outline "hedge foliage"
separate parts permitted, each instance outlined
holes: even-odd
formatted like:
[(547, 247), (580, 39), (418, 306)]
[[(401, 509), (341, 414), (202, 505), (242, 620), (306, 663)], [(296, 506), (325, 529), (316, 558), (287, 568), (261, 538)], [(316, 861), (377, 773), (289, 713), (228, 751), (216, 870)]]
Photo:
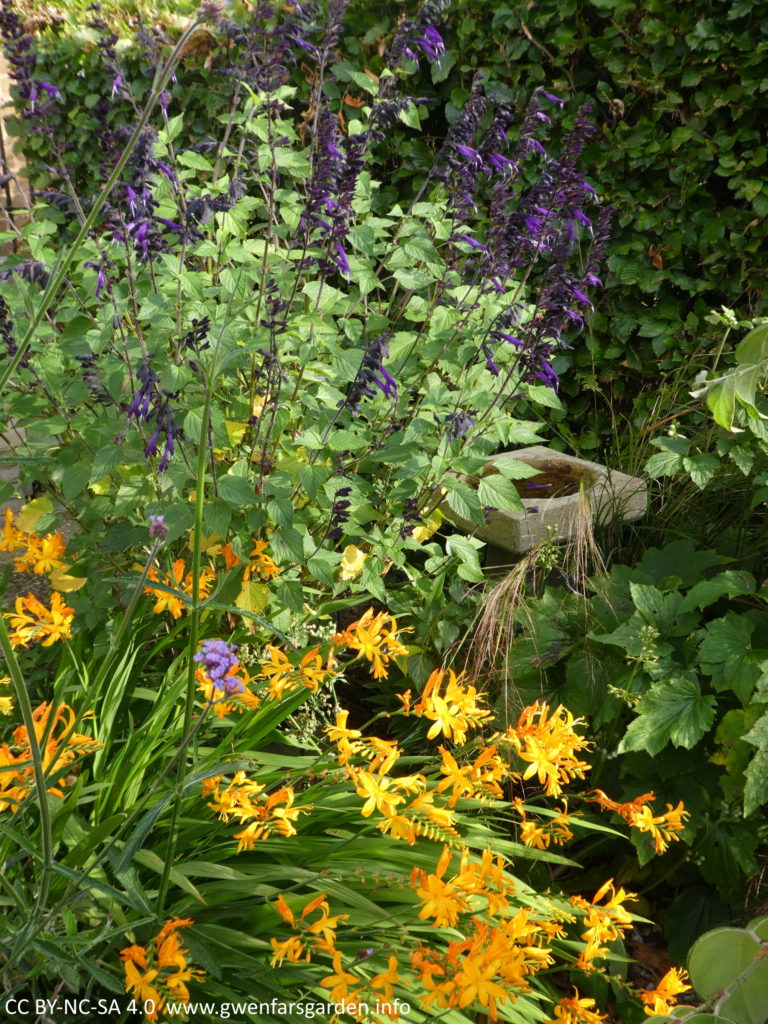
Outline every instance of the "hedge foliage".
[[(617, 212), (605, 292), (588, 329), (557, 368), (565, 371), (565, 422), (585, 449), (599, 447), (610, 401), (615, 414), (641, 417), (647, 407), (642, 396), (662, 373), (680, 366), (707, 346), (705, 314), (723, 304), (748, 317), (766, 312), (761, 291), (768, 264), (766, 150), (761, 128), (768, 77), (768, 41), (754, 31), (759, 10), (768, 5), (744, 0), (699, 0), (691, 4), (652, 0), (639, 5), (632, 0), (454, 0), (446, 13), (448, 51), (429, 81), (414, 82), (414, 93), (435, 99), (429, 123), (436, 138), (467, 95), (477, 69), (519, 110), (535, 86), (543, 84), (568, 96), (573, 111), (592, 100), (601, 130), (584, 159)], [(60, 106), (79, 187), (93, 179), (93, 169), (103, 162), (95, 106), (105, 83), (94, 31), (84, 27), (84, 15), (70, 6), (60, 18), (34, 16), (30, 23), (37, 29), (39, 74), (59, 86), (64, 100)], [(187, 54), (169, 113), (183, 105), (186, 123), (197, 138), (217, 138), (234, 84), (224, 69), (236, 63), (238, 43), (212, 27), (207, 44)], [(353, 4), (347, 15), (347, 42), (365, 53), (371, 71), (377, 71), (379, 37), (409, 8), (406, 4)], [(148, 87), (150, 70), (136, 43), (130, 6), (117, 6), (110, 15), (121, 38), (117, 46), (138, 100)], [(24, 138), (33, 180), (43, 183), (52, 160), (43, 135)], [(399, 152), (404, 192), (409, 192), (408, 175), (425, 163), (404, 127)], [(145, 19), (173, 35), (183, 18), (178, 7), (164, 14), (154, 6)], [(116, 103), (106, 115), (111, 119), (129, 119), (130, 111)], [(349, 81), (350, 99), (366, 95), (364, 83)], [(587, 431), (582, 414), (593, 412), (592, 430)], [(23, 121), (11, 128), (23, 132)]]

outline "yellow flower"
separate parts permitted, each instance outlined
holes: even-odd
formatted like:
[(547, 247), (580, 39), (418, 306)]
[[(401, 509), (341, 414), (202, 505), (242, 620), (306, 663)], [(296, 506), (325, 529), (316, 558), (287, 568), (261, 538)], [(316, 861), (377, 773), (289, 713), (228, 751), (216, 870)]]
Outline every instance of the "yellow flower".
[(388, 790), (392, 781), (388, 778), (377, 778), (367, 772), (359, 770), (354, 773), (354, 781), (357, 794), (367, 800), (361, 810), (361, 815), (368, 818), (376, 809), (386, 817), (392, 817), (396, 812), (396, 807), (404, 802), (404, 798)]
[(203, 782), (203, 796), (212, 796), (207, 805), (217, 812), (221, 820), (228, 821), (231, 816), (247, 826), (233, 836), (238, 842), (237, 852), (247, 849), (253, 849), (256, 841), (266, 838), (275, 833), (285, 837), (295, 836), (296, 830), (293, 824), (301, 813), (308, 813), (310, 806), (294, 807), (294, 789), (289, 786), (283, 787), (270, 795), (265, 796), (265, 787), (247, 778), (243, 771), (237, 771), (225, 789), (220, 788), (224, 776), (218, 776)]
[[(10, 696), (0, 696), (0, 714), (9, 715), (13, 709), (13, 698)], [(0, 686), (10, 684), (11, 680), (9, 676), (0, 677)]]
[(193, 922), (191, 918), (182, 919), (177, 917), (165, 923), (147, 948), (135, 944), (124, 949), (119, 954), (124, 966), (126, 992), (131, 992), (134, 999), (139, 1003), (152, 1002), (154, 1009), (145, 1015), (148, 1021), (155, 1021), (163, 1010), (169, 997), (175, 1001), (186, 1002), (190, 999), (186, 981), (201, 981), (205, 972), (188, 967), (186, 956), (188, 950), (182, 948), (178, 929), (190, 926)]
[(290, 962), (298, 962), (301, 958), (304, 952), (304, 948), (299, 937), (295, 935), (285, 940), (279, 941), (274, 938), (270, 938), (270, 943), (274, 951), (271, 960), (271, 967), (280, 966), (286, 958)]
[[(71, 730), (75, 720), (74, 711), (67, 705), (59, 705), (55, 712), (50, 704), (44, 702), (33, 711), (34, 732), (42, 748), (44, 772), (49, 776), (60, 776), (47, 791), (58, 797), (63, 797), (62, 787), (67, 785), (66, 771), (78, 757), (96, 750), (101, 745), (89, 737)], [(29, 787), (33, 774), (28, 733), (25, 726), (18, 726), (13, 733), (13, 745), (0, 744), (0, 768), (7, 769), (0, 772), (0, 811), (10, 808), (14, 814), (29, 793)]]
[(593, 791), (596, 795), (586, 798), (595, 801), (604, 809), (615, 811), (633, 827), (642, 832), (648, 832), (654, 841), (656, 854), (664, 853), (668, 848), (670, 841), (678, 841), (680, 837), (676, 834), (685, 828), (684, 818), (690, 817), (681, 800), (675, 809), (668, 802), (666, 813), (655, 817), (647, 804), (655, 799), (654, 792), (649, 792), (641, 795), (628, 802), (620, 803), (612, 800), (600, 789)]
[(607, 1017), (591, 1008), (595, 1006), (595, 1000), (589, 997), (579, 998), (578, 990), (574, 988), (573, 996), (563, 997), (555, 1008), (554, 1012), (555, 1016), (545, 1023), (548, 1024), (598, 1024)]
[(356, 651), (373, 665), (373, 678), (379, 679), (387, 677), (390, 660), (395, 657), (408, 654), (408, 649), (398, 640), (398, 632), (406, 631), (398, 628), (396, 618), (383, 611), (375, 614), (373, 608), (369, 608), (360, 619), (349, 626), (344, 632), (333, 637), (332, 642), (335, 647), (347, 646)]
[[(624, 907), (624, 902), (637, 900), (636, 894), (628, 893), (622, 888), (616, 891), (611, 878), (597, 891), (591, 903), (578, 896), (572, 896), (570, 902), (584, 912), (584, 924), (588, 927), (580, 934), (586, 945), (581, 951), (577, 963), (578, 967), (588, 972), (594, 968), (593, 961), (602, 956), (608, 951), (604, 943), (616, 940), (624, 932), (632, 927), (632, 916)], [(600, 902), (608, 894), (608, 900), (601, 906)]]
[(680, 839), (675, 833), (682, 831), (685, 826), (682, 818), (691, 816), (684, 809), (681, 801), (675, 809), (671, 804), (667, 804), (667, 810), (664, 814), (654, 817), (650, 809), (646, 806), (641, 808), (630, 820), (630, 824), (642, 832), (648, 832), (654, 840), (656, 854), (664, 853), (668, 848), (670, 841)]
[(671, 968), (663, 977), (654, 989), (640, 992), (640, 997), (645, 1005), (645, 1013), (649, 1016), (658, 1016), (668, 1014), (677, 1004), (676, 996), (692, 988), (685, 980), (688, 976), (686, 971), (676, 968)]
[(4, 551), (13, 552), (23, 547), (25, 543), (25, 534), (14, 526), (14, 514), (11, 508), (7, 507), (4, 514), (4, 523), (2, 532), (0, 535), (0, 551)]
[(565, 809), (562, 813), (551, 819), (542, 823), (537, 823), (527, 818), (526, 812), (520, 799), (516, 798), (513, 802), (521, 818), (520, 833), (520, 838), (526, 846), (544, 850), (549, 848), (551, 841), (560, 846), (574, 837), (569, 827), (570, 817)]
[(416, 891), (423, 904), (418, 916), (422, 920), (433, 917), (435, 927), (453, 927), (457, 922), (459, 914), (468, 909), (466, 902), (455, 890), (450, 882), (445, 882), (435, 874), (431, 874), (425, 877), (424, 884)]
[[(155, 595), (157, 599), (153, 609), (154, 614), (160, 614), (167, 609), (175, 619), (180, 618), (186, 603), (176, 594), (146, 586), (143, 593)], [(181, 591), (191, 597), (193, 590), (193, 581), (191, 572), (185, 573), (185, 563), (183, 559), (178, 559), (174, 561), (171, 573), (166, 573), (163, 582), (169, 589)], [(211, 584), (215, 578), (215, 573), (207, 567), (202, 569), (198, 584), (200, 598), (206, 598), (209, 593)], [(148, 573), (148, 579), (159, 583), (157, 572), (154, 568)]]
[(411, 533), (411, 537), (419, 543), (423, 543), (430, 539), (439, 528), (444, 518), (443, 514), (437, 509), (427, 516), (420, 525), (415, 527)]
[(339, 568), (339, 580), (348, 581), (355, 579), (361, 574), (365, 561), (368, 555), (354, 545), (347, 545), (344, 550), (342, 559)]
[(387, 970), (376, 975), (371, 980), (371, 987), (380, 992), (382, 1000), (390, 1001), (393, 997), (394, 987), (399, 981), (398, 966), (397, 957), (393, 955), (389, 957)]
[(15, 604), (15, 613), (3, 613), (9, 619), (13, 632), (9, 635), (13, 646), (27, 646), (34, 640), (42, 640), (42, 646), (50, 646), (59, 640), (71, 638), (71, 625), (75, 612), (65, 604), (60, 594), (53, 592), (51, 599), (51, 606), (49, 610), (32, 592), (25, 597), (17, 597)]
[(349, 986), (357, 983), (359, 979), (355, 976), (343, 970), (341, 960), (341, 953), (337, 951), (333, 957), (333, 963), (334, 973), (326, 977), (319, 982), (321, 987), (331, 989), (331, 1002), (354, 1002), (358, 992), (350, 993)]
[(287, 693), (294, 691), (300, 686), (304, 686), (313, 692), (317, 691), (333, 672), (333, 659), (331, 655), (324, 666), (317, 647), (311, 649), (303, 655), (298, 665), (294, 665), (280, 648), (267, 644), (266, 648), (270, 656), (269, 662), (262, 662), (259, 677), (269, 679), (269, 696), (274, 699), (280, 699)]
[(575, 732), (575, 726), (581, 723), (581, 719), (577, 719), (560, 704), (550, 715), (548, 703), (537, 701), (522, 712), (516, 726), (509, 726), (504, 738), (512, 744), (519, 758), (529, 764), (523, 773), (513, 773), (519, 778), (527, 779), (536, 776), (548, 796), (559, 796), (562, 791), (562, 785), (576, 778), (583, 778), (589, 766), (575, 756), (577, 752), (590, 746), (586, 738)]
[(469, 728), (477, 728), (492, 717), (492, 711), (483, 703), (482, 696), (474, 687), (465, 683), (463, 673), (458, 675), (451, 669), (445, 670), (437, 669), (430, 674), (419, 702), (410, 708), (407, 701), (403, 700), (405, 714), (423, 715), (434, 723), (426, 734), (430, 740), (442, 734), (457, 744), (464, 744)]

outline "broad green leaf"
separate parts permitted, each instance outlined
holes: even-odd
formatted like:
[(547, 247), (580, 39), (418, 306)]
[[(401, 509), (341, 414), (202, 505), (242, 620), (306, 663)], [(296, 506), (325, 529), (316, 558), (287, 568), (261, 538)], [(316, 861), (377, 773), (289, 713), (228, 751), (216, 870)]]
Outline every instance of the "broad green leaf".
[(715, 455), (708, 453), (700, 453), (683, 459), (683, 469), (690, 474), (692, 480), (699, 489), (703, 489), (720, 467), (720, 461)]
[(680, 606), (680, 612), (685, 612), (697, 609), (702, 610), (724, 596), (732, 597), (741, 594), (754, 593), (756, 585), (754, 577), (748, 572), (741, 570), (729, 570), (710, 579), (702, 581), (696, 584), (686, 593)]
[(482, 477), (479, 482), (477, 488), (478, 499), (482, 505), (498, 509), (511, 510), (523, 509), (522, 500), (514, 484), (499, 473), (499, 474)]
[(478, 550), (474, 543), (468, 538), (457, 535), (447, 538), (446, 546), (448, 553), (458, 557), (460, 562), (457, 572), (460, 577), (471, 582), (483, 582), (484, 577), (480, 564)]
[(701, 694), (699, 684), (691, 679), (679, 677), (654, 683), (650, 690), (642, 697), (637, 706), (638, 716), (629, 726), (618, 751), (646, 750), (653, 757), (669, 743), (690, 749), (704, 736), (711, 726), (714, 718), (715, 697)]
[(742, 738), (748, 743), (758, 748), (745, 772), (746, 782), (744, 793), (744, 814), (749, 815), (759, 807), (768, 802), (768, 712), (755, 723), (752, 729)]
[(230, 505), (239, 508), (252, 506), (257, 504), (259, 500), (252, 486), (246, 478), (232, 474), (224, 474), (218, 478), (217, 483), (218, 491), (221, 498)]

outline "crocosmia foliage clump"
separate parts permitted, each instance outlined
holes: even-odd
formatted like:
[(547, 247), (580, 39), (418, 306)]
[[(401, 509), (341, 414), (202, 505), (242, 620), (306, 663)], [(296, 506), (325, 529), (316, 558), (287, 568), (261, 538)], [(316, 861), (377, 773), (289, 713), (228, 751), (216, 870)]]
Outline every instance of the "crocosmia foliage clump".
[[(441, 0), (411, 11), (369, 62), (345, 55), (346, 3), (263, 5), (232, 13), (204, 3), (177, 39), (139, 31), (147, 79), (132, 82), (122, 69), (119, 43), (96, 7), (88, 10), (95, 54), (110, 88), (93, 102), (102, 120), (103, 164), (92, 169), (99, 188), (80, 194), (67, 169), (68, 140), (56, 137), (54, 111), (68, 97), (36, 75), (33, 43), (12, 4), (3, 0), (2, 29), (19, 113), (59, 156), (27, 224), (6, 234), (14, 250), (3, 266), (1, 397), (28, 502), (7, 512), (2, 547), (36, 585), (0, 618), (9, 696), (0, 697), (9, 732), (0, 750), (3, 881), (0, 968), (10, 993), (78, 992), (149, 1020), (187, 1012), (210, 1020), (234, 1002), (242, 1020), (288, 1020), (317, 1015), (354, 1020), (493, 1019), (591, 1024), (606, 1019), (607, 1001), (643, 1010), (632, 987), (608, 972), (632, 923), (632, 893), (605, 877), (582, 896), (526, 880), (533, 861), (568, 863), (556, 850), (581, 830), (609, 830), (587, 814), (596, 802), (642, 832), (657, 854), (679, 839), (687, 816), (682, 804), (659, 812), (650, 793), (628, 805), (590, 790), (587, 725), (563, 708), (535, 702), (512, 725), (497, 721), (482, 684), (445, 664), (420, 622), (448, 580), (456, 601), (481, 577), (477, 539), (441, 534), (441, 503), (478, 525), (491, 507), (521, 507), (513, 481), (534, 471), (514, 461), (472, 486), (488, 454), (537, 437), (532, 409), (557, 404), (556, 350), (578, 342), (607, 240), (608, 216), (578, 159), (593, 126), (584, 108), (553, 148), (548, 134), (566, 99), (537, 90), (521, 120), (476, 78), (469, 101), (450, 125), (410, 90), (418, 69), (442, 59)], [(218, 73), (231, 92), (216, 135), (191, 140), (184, 109), (183, 77), (197, 45), (210, 35), (231, 40), (232, 64)], [(432, 146), (431, 167), (410, 177), (387, 142), (397, 124)]]

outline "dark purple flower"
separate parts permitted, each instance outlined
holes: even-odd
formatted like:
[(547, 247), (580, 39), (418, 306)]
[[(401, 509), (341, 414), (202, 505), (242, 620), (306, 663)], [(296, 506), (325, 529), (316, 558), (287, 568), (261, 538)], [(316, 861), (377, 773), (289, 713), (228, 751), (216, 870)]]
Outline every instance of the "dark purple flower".
[(146, 424), (154, 424), (154, 429), (144, 453), (146, 458), (157, 455), (159, 443), (162, 437), (163, 449), (159, 466), (159, 471), (164, 473), (175, 450), (176, 439), (187, 440), (172, 411), (171, 402), (176, 396), (166, 391), (161, 391), (157, 386), (160, 379), (150, 365), (152, 357), (148, 356), (140, 362), (137, 372), (137, 377), (140, 387), (126, 414), (129, 422), (135, 421), (137, 425)]
[(461, 411), (457, 411), (446, 416), (443, 421), (448, 427), (448, 441), (461, 440), (465, 439), (470, 429), (474, 426), (476, 421), (473, 412)]
[(350, 387), (346, 400), (341, 404), (354, 415), (358, 415), (361, 399), (375, 397), (377, 388), (388, 398), (397, 398), (397, 383), (388, 371), (384, 368), (383, 363), (389, 354), (388, 341), (392, 334), (385, 332), (375, 337), (366, 348), (360, 368)]
[(40, 261), (29, 260), (25, 260), (9, 268), (5, 269), (0, 272), (0, 280), (6, 280), (15, 274), (20, 278), (33, 284), (37, 284), (43, 289), (47, 286), (50, 276), (48, 267)]
[(347, 498), (351, 493), (351, 487), (342, 487), (336, 491), (331, 509), (331, 514), (328, 531), (326, 535), (326, 538), (335, 542), (341, 539), (344, 532), (343, 528), (350, 516), (351, 503)]
[[(449, 0), (427, 0), (413, 18), (404, 19), (400, 22), (391, 43), (384, 56), (385, 66), (395, 75), (401, 72), (401, 65), (405, 57), (416, 62), (419, 58), (419, 51), (425, 55), (429, 60), (436, 61), (445, 51), (443, 40), (437, 28), (441, 24), (443, 11), (448, 5)], [(385, 79), (383, 79), (385, 93), (390, 87)]]

